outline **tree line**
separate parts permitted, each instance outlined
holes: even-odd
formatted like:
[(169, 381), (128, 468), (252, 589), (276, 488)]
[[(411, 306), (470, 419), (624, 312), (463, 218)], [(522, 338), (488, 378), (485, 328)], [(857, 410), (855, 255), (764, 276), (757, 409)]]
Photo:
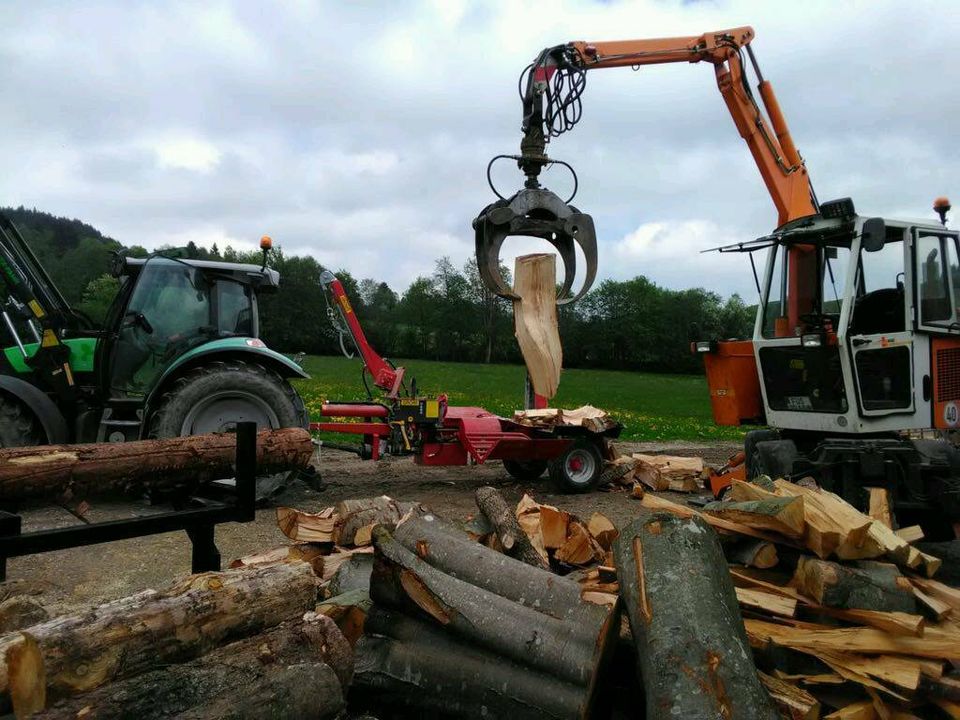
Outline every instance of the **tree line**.
[[(749, 337), (755, 312), (736, 295), (726, 298), (703, 288), (676, 290), (660, 287), (642, 275), (626, 281), (604, 280), (575, 304), (558, 308), (565, 366), (676, 372), (702, 372), (702, 362), (690, 353), (689, 344), (694, 339)], [(401, 293), (379, 279), (357, 279), (347, 272), (337, 272), (371, 344), (385, 357), (466, 362), (523, 362), (513, 335), (511, 304), (490, 293), (482, 283), (473, 260), (458, 268), (446, 257), (437, 260), (431, 272), (416, 279)], [(104, 236), (86, 224), (20, 208), (5, 211), (20, 228), (68, 300), (96, 320), (102, 319), (119, 285), (108, 273), (109, 250), (120, 250), (120, 243)], [(289, 256), (278, 248), (271, 253), (270, 266), (278, 270), (282, 279), (278, 293), (260, 295), (260, 334), (271, 347), (289, 353), (336, 354), (352, 347), (349, 336), (342, 337), (335, 324), (339, 319), (318, 280), (323, 267), (311, 257)], [(160, 251), (188, 258), (260, 263), (260, 252), (198, 247), (192, 242), (184, 248), (167, 248)], [(145, 248), (134, 246), (125, 251), (135, 256), (147, 255)]]

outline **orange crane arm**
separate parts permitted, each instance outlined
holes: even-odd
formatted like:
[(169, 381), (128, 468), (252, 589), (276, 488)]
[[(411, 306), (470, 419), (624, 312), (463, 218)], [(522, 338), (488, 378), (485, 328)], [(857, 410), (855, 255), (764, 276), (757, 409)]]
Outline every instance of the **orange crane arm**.
[[(682, 62), (709, 62), (714, 65), (718, 87), (737, 128), (750, 150), (778, 212), (778, 225), (800, 217), (815, 214), (817, 210), (805, 164), (795, 146), (771, 85), (763, 77), (748, 45), (755, 36), (752, 27), (746, 26), (702, 34), (698, 36), (603, 42), (573, 42), (564, 47), (573, 53), (575, 63), (585, 70)], [(760, 110), (744, 73), (742, 52), (745, 48), (750, 56), (759, 79), (759, 92), (767, 117)], [(545, 65), (535, 80), (547, 80), (552, 70)]]
[[(805, 164), (795, 146), (771, 84), (763, 78), (749, 44), (755, 36), (752, 27), (743, 26), (697, 36), (602, 42), (574, 42), (544, 50), (530, 68), (524, 101), (524, 138), (521, 144), (522, 156), (518, 164), (528, 176), (528, 186), (535, 186), (537, 172), (548, 160), (545, 154), (545, 130), (552, 136), (569, 129), (579, 118), (579, 106), (569, 115), (569, 108), (560, 108), (560, 129), (551, 125), (558, 116), (556, 108), (550, 107), (550, 79), (557, 70), (585, 70), (682, 62), (708, 62), (713, 64), (718, 87), (739, 132), (747, 144), (777, 210), (779, 226), (798, 218), (816, 214), (818, 207)], [(817, 280), (816, 254), (810, 246), (792, 246), (788, 252), (788, 297), (785, 320), (780, 334), (794, 334), (804, 313), (811, 312), (816, 302)], [(743, 50), (749, 55), (759, 83), (758, 88), (766, 117), (755, 99), (744, 70)], [(575, 100), (579, 105), (580, 84)], [(544, 99), (548, 101), (546, 117)]]

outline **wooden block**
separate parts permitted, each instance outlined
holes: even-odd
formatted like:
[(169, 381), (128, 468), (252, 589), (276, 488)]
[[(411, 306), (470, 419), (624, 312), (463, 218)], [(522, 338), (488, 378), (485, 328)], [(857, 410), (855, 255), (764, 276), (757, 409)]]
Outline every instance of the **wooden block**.
[(544, 547), (548, 549), (557, 549), (566, 543), (568, 535), (568, 528), (571, 518), (570, 514), (550, 506), (540, 505), (540, 526), (542, 534)]
[(886, 489), (879, 487), (868, 487), (869, 498), (868, 513), (869, 517), (892, 529), (893, 525), (889, 497)]
[(938, 622), (951, 615), (953, 611), (953, 607), (933, 596), (929, 595), (918, 587), (913, 586), (912, 590), (915, 597), (924, 608), (929, 615)]
[(721, 517), (699, 512), (688, 506), (675, 503), (665, 498), (647, 493), (641, 499), (643, 506), (649, 509), (668, 511), (678, 516), (687, 518), (697, 516), (701, 518), (716, 529), (727, 534), (738, 534), (770, 541), (776, 543), (797, 547), (797, 543), (780, 535), (756, 529), (744, 524), (731, 521)]
[(604, 555), (604, 551), (592, 537), (586, 527), (580, 521), (574, 521), (569, 524), (569, 534), (565, 542), (556, 551), (554, 557), (559, 561), (571, 565), (585, 565), (600, 560)]
[(926, 623), (925, 619), (921, 615), (899, 612), (887, 612), (859, 609), (844, 609), (820, 607), (816, 611), (854, 624), (871, 626), (898, 635), (922, 636)]
[(338, 519), (332, 508), (328, 508), (318, 513), (309, 513), (286, 507), (277, 507), (277, 523), (280, 530), (290, 539), (305, 542), (332, 542), (335, 528)]
[(863, 563), (861, 567), (852, 567), (824, 560), (800, 556), (791, 584), (818, 604), (830, 607), (882, 611), (914, 612), (916, 604), (911, 592), (900, 583), (903, 579), (894, 565), (880, 563)]
[(805, 528), (803, 508), (805, 498), (797, 497), (786, 497), (744, 502), (712, 502), (703, 507), (704, 513), (758, 529), (777, 533), (796, 540), (803, 537)]
[(756, 589), (737, 587), (735, 588), (737, 599), (741, 606), (773, 615), (793, 618), (796, 612), (797, 603), (796, 599)]
[(606, 516), (596, 511), (590, 518), (587, 524), (587, 529), (601, 547), (605, 550), (610, 550), (614, 541), (618, 535), (618, 531), (612, 522)]
[(787, 717), (791, 720), (817, 720), (820, 716), (820, 704), (815, 697), (808, 692), (790, 683), (762, 672), (758, 672), (760, 680), (783, 717)]
[(917, 525), (905, 527), (894, 531), (897, 536), (909, 543), (913, 543), (918, 542), (924, 538), (924, 534), (921, 526)]
[(937, 599), (949, 605), (956, 610), (960, 611), (960, 589), (952, 587), (938, 581), (924, 578), (910, 578), (911, 583), (929, 596)]
[(516, 337), (534, 390), (537, 394), (549, 399), (556, 394), (562, 369), (562, 347), (559, 334), (556, 298), (556, 256), (552, 254), (533, 254), (516, 257), (513, 292), (521, 299), (514, 301), (514, 321)]

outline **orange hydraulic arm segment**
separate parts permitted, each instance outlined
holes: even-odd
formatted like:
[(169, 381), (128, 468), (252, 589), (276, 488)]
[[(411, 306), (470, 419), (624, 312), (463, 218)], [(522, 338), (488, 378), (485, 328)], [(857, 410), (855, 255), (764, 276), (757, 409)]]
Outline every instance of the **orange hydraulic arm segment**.
[[(573, 50), (581, 67), (591, 69), (683, 62), (709, 62), (714, 65), (718, 87), (740, 134), (747, 143), (778, 212), (778, 226), (797, 218), (815, 214), (817, 209), (805, 164), (795, 146), (771, 85), (762, 75), (749, 47), (754, 35), (752, 27), (746, 26), (695, 36), (670, 38), (589, 43), (576, 41), (568, 46)], [(757, 103), (744, 73), (743, 50), (748, 53), (758, 77), (760, 98), (766, 111), (766, 118)]]

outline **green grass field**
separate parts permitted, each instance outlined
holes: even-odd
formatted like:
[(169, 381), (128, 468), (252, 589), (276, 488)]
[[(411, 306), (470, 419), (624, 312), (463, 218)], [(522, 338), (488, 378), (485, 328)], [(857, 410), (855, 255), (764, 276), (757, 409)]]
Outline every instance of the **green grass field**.
[[(572, 369), (564, 371), (558, 395), (551, 404), (557, 407), (573, 408), (588, 404), (604, 409), (625, 425), (623, 440), (739, 440), (744, 435), (742, 429), (714, 426), (712, 419), (706, 382), (702, 376), (676, 375)], [(522, 406), (524, 370), (521, 366), (454, 363), (411, 360), (396, 362), (407, 368), (406, 379), (416, 378), (420, 395), (448, 394), (451, 404), (477, 406), (508, 417)], [(312, 379), (296, 382), (314, 421), (318, 419), (323, 400), (360, 400), (366, 398), (361, 379), (361, 362), (354, 358), (309, 356), (303, 366)]]

